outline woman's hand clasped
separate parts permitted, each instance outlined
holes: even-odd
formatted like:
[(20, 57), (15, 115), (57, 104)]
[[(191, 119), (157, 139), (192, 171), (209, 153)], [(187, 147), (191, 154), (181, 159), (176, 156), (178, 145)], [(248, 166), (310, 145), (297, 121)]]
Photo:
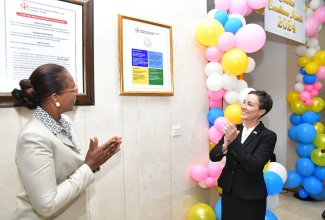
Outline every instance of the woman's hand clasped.
[(99, 167), (103, 164), (114, 155), (118, 152), (120, 151), (120, 146), (122, 142), (122, 138), (120, 137), (115, 136), (100, 146), (98, 148), (98, 140), (96, 136), (94, 139), (90, 139), (90, 143), (88, 151), (85, 159), (85, 163), (89, 166), (91, 170), (93, 170)]

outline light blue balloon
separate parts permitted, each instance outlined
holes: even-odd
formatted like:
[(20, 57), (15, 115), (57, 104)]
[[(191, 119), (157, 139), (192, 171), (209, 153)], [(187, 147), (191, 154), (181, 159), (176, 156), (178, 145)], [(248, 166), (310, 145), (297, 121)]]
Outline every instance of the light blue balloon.
[(296, 125), (293, 126), (288, 129), (288, 137), (294, 142), (299, 142), (296, 136), (296, 131), (298, 126)]
[(325, 200), (325, 186), (324, 186), (321, 192), (317, 194), (309, 194), (310, 197), (316, 200), (322, 201), (320, 200)]
[(243, 26), (242, 21), (238, 18), (231, 18), (227, 20), (224, 26), (225, 32), (230, 32), (234, 34), (235, 35), (238, 30)]
[(303, 179), (303, 184), (304, 188), (308, 193), (313, 194), (317, 194), (321, 193), (321, 192), (323, 188), (322, 182), (320, 180), (313, 176), (308, 176)]
[(277, 216), (272, 212), (271, 211), (267, 209), (266, 211), (265, 220), (278, 220)]
[(208, 117), (208, 121), (212, 124), (214, 124), (215, 120), (219, 117), (223, 117), (224, 116), (224, 112), (219, 108), (213, 108), (209, 110), (207, 117)]
[(293, 113), (293, 114), (290, 115), (290, 122), (294, 125), (298, 125), (302, 123), (302, 115)]
[(316, 130), (313, 126), (313, 125), (307, 123), (303, 123), (299, 125), (298, 124), (296, 131), (296, 138), (301, 142), (307, 143), (312, 142), (314, 138), (315, 138), (317, 133)]
[(217, 202), (215, 206), (215, 212), (217, 219), (217, 220), (221, 220), (222, 218), (221, 219), (222, 214), (221, 216), (222, 210), (222, 198), (220, 198)]
[(318, 121), (317, 118), (318, 120), (318, 118), (314, 112), (310, 111), (306, 111), (306, 112), (302, 114), (301, 118), (303, 123), (307, 123), (312, 125)]
[(316, 166), (314, 174), (315, 177), (317, 178), (321, 181), (325, 180), (325, 166)]
[(314, 173), (315, 169), (315, 165), (310, 158), (301, 158), (296, 161), (296, 171), (302, 176), (306, 176), (304, 177), (310, 176)]
[(266, 186), (268, 194), (269, 195), (275, 195), (281, 192), (281, 191), (283, 187), (283, 182), (281, 176), (276, 173), (272, 171), (267, 171), (263, 173)]
[(301, 185), (302, 181), (303, 181), (303, 177), (297, 172), (294, 170), (291, 170), (287, 171), (287, 179), (285, 183), (284, 184), (286, 187), (291, 188), (295, 188)]
[(214, 19), (218, 21), (224, 26), (226, 22), (228, 19), (228, 13), (225, 11), (219, 10), (215, 13), (214, 18)]
[(298, 155), (302, 158), (310, 158), (311, 152), (315, 149), (316, 149), (315, 145), (314, 145), (311, 143), (306, 143), (300, 142), (296, 147), (296, 151)]
[(317, 80), (317, 76), (313, 74), (306, 74), (303, 76), (303, 80), (305, 84), (312, 84)]

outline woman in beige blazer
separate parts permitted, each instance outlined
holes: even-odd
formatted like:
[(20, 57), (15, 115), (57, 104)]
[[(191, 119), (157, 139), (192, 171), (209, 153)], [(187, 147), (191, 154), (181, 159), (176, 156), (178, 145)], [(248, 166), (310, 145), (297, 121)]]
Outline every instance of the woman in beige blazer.
[(29, 79), (20, 81), (20, 90), (16, 89), (11, 93), (16, 99), (19, 104), (35, 110), (34, 114), (22, 129), (18, 137), (16, 153), (16, 161), (23, 184), (24, 188), (22, 192), (17, 196), (17, 207), (12, 219), (67, 219), (72, 220), (84, 215), (87, 209), (84, 191), (94, 180), (94, 172), (111, 157), (120, 150), (121, 138), (116, 136), (112, 138), (99, 147), (97, 138), (90, 139), (90, 146), (86, 156), (81, 155), (80, 150), (80, 144), (75, 132), (71, 125), (71, 119), (62, 113), (72, 110), (75, 102), (78, 89), (72, 77), (64, 67), (54, 64), (45, 64), (35, 69)]

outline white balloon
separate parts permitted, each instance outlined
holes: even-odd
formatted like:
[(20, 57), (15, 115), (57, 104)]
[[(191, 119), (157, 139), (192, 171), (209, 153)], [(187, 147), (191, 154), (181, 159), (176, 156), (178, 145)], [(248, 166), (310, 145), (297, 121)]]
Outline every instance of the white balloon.
[(279, 198), (278, 194), (274, 195), (268, 195), (267, 198), (267, 209), (271, 211), (275, 210), (279, 205)]
[(319, 6), (320, 8), (321, 2), (320, 0), (311, 0), (309, 6), (310, 8), (314, 10), (318, 8)]
[(316, 49), (312, 47), (311, 47), (307, 49), (305, 53), (305, 56), (307, 56), (311, 58), (313, 58), (316, 53)]
[(308, 48), (304, 45), (300, 45), (296, 47), (296, 51), (295, 51), (298, 56), (304, 56), (307, 49)]
[(231, 91), (227, 91), (224, 96), (225, 103), (226, 101), (229, 104), (234, 104), (238, 102), (239, 93), (238, 95), (237, 91), (233, 90), (229, 90)]
[(223, 84), (222, 88), (226, 90), (234, 90), (237, 86), (238, 78), (236, 76), (232, 76), (228, 74), (226, 74), (226, 73), (222, 75), (222, 80)]
[(311, 8), (307, 8), (305, 12), (305, 18), (312, 17), (313, 15), (313, 10)]
[(296, 75), (296, 82), (301, 83), (305, 82), (303, 80), (303, 74), (299, 73)]
[(308, 38), (307, 44), (306, 42), (307, 47), (316, 47), (319, 43), (318, 39), (316, 38), (310, 38), (309, 40)]
[(239, 94), (239, 100), (240, 104), (243, 104), (243, 102), (245, 99), (248, 93), (252, 91), (256, 91), (255, 90), (254, 88), (246, 88), (242, 90)]
[(207, 79), (206, 84), (208, 89), (212, 91), (217, 91), (221, 89), (223, 84), (222, 76), (218, 74), (214, 74), (210, 75)]
[(285, 167), (281, 164), (277, 162), (270, 162), (270, 163), (266, 171), (269, 171), (277, 173), (281, 178), (284, 184), (286, 182), (287, 178), (287, 171)]
[(294, 90), (298, 92), (304, 91), (304, 84), (302, 83), (296, 83), (294, 86)]
[(228, 19), (233, 18), (237, 18), (242, 22), (242, 26), (246, 25), (246, 20), (243, 15), (237, 14), (230, 14), (228, 17)]
[(320, 45), (317, 45), (315, 48), (316, 52), (320, 51)]
[(255, 68), (255, 62), (253, 58), (249, 57), (248, 58), (248, 66), (245, 72), (243, 73), (248, 73), (254, 70)]
[(207, 188), (205, 181), (200, 181), (202, 182), (198, 182), (199, 186), (202, 188)]
[(210, 62), (206, 64), (205, 68), (205, 72), (206, 76), (209, 76), (213, 74), (217, 74), (222, 75), (223, 73), (222, 65), (218, 62)]
[(237, 91), (238, 95), (243, 89), (248, 88), (248, 83), (244, 80), (238, 80), (236, 89), (235, 90)]
[(207, 15), (209, 19), (210, 18), (213, 18), (214, 20), (215, 13), (219, 10), (215, 9), (213, 9), (209, 11)]

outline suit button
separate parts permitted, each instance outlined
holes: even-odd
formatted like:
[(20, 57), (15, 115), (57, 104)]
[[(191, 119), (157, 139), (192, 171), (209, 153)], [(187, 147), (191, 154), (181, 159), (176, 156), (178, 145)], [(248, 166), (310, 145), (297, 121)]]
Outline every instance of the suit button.
[(234, 174), (234, 171), (230, 172), (233, 174)]

